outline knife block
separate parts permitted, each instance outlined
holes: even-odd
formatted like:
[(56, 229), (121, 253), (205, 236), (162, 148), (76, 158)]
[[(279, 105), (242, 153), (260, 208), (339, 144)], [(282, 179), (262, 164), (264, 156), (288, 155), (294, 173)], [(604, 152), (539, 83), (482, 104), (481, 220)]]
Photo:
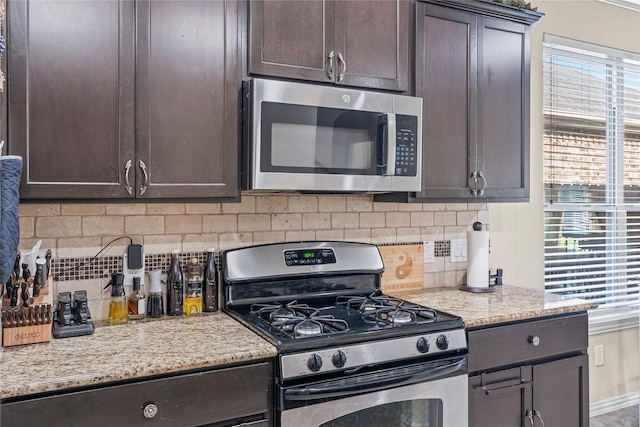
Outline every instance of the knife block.
[[(42, 324), (6, 328), (2, 328), (2, 346), (7, 347), (19, 345), (46, 342), (51, 341), (52, 335), (52, 322)], [(51, 304), (53, 311), (53, 276), (49, 276), (44, 287), (40, 289), (40, 296), (30, 298), (30, 306)], [(3, 308), (8, 305), (8, 300), (3, 297), (2, 304)], [(48, 319), (53, 318), (52, 312)]]

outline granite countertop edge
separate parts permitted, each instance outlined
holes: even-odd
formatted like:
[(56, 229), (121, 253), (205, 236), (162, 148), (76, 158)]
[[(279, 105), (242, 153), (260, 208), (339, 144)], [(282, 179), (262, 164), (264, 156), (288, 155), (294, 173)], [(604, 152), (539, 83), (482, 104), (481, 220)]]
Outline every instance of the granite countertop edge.
[(124, 325), (104, 326), (97, 327), (93, 335), (51, 340), (51, 342), (0, 348), (0, 399), (5, 399), (99, 385), (134, 379), (151, 379), (155, 376), (246, 363), (273, 358), (276, 354), (276, 348), (225, 313), (219, 313), (137, 322)]

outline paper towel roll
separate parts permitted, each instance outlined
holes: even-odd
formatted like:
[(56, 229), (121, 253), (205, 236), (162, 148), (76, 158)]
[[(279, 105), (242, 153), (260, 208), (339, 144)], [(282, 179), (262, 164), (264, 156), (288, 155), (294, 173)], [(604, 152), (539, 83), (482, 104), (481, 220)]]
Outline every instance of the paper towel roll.
[(489, 231), (467, 231), (467, 287), (489, 287)]

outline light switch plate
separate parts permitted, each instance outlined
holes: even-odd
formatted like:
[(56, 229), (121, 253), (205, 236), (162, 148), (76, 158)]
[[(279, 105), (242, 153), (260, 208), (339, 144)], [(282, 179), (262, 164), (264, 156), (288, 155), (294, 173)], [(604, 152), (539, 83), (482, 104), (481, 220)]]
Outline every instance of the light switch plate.
[(467, 239), (452, 239), (450, 242), (450, 259), (452, 263), (463, 262), (467, 261)]
[(423, 242), (424, 250), (423, 248), (424, 259), (424, 263), (434, 263), (435, 261), (435, 246), (434, 241), (425, 241)]

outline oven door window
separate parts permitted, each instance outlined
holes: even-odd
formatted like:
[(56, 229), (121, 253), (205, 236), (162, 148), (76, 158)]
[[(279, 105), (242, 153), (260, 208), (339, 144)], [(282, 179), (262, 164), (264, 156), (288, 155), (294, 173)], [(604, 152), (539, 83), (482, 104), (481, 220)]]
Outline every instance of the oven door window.
[(260, 169), (265, 172), (378, 175), (379, 145), (377, 141), (382, 139), (384, 120), (380, 113), (267, 102), (261, 102), (261, 160)]
[(435, 427), (443, 425), (443, 404), (441, 399), (417, 399), (415, 400), (389, 403), (365, 409), (345, 415), (320, 425), (319, 427), (351, 427), (356, 426), (379, 427), (387, 427), (391, 426), (398, 427)]

